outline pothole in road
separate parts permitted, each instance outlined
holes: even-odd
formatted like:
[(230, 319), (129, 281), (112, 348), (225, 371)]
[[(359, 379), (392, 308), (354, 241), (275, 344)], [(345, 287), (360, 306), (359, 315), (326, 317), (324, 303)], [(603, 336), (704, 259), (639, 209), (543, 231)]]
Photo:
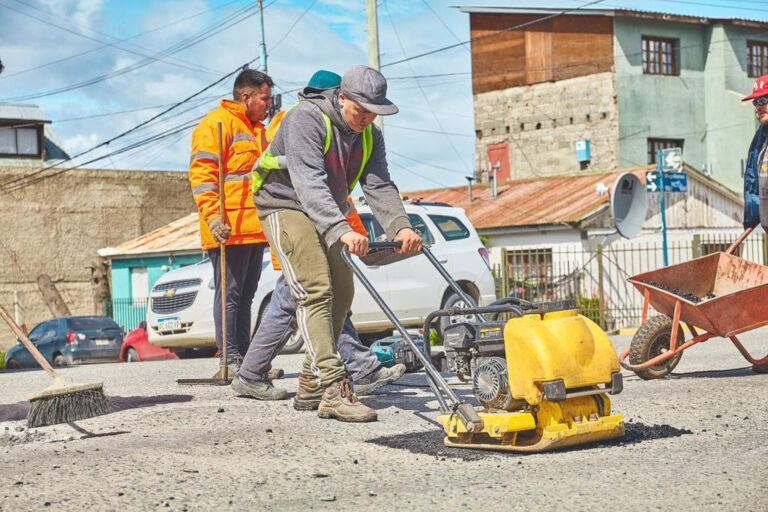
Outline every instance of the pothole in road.
[[(408, 451), (415, 454), (429, 455), (443, 460), (450, 459), (457, 459), (467, 461), (474, 461), (488, 458), (492, 456), (518, 456), (527, 454), (510, 452), (463, 449), (447, 448), (443, 443), (444, 433), (438, 429), (434, 431), (402, 434), (371, 439), (366, 442), (381, 446)], [(668, 425), (650, 425), (634, 423), (625, 423), (625, 434), (622, 438), (567, 448), (559, 451), (568, 451), (586, 449), (590, 447), (609, 447), (635, 444), (643, 442), (677, 437), (694, 433), (690, 430), (678, 428)]]

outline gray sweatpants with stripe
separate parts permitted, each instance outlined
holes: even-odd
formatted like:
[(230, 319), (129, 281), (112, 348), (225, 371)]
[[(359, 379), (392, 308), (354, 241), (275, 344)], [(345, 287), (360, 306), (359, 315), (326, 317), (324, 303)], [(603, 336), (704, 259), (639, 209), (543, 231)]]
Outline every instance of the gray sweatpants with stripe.
[(262, 219), (263, 230), (282, 267), (282, 272), (296, 304), (297, 329), (305, 339), (307, 353), (302, 370), (305, 377), (315, 378), (323, 388), (347, 376), (346, 371), (336, 347), (336, 341), (341, 333), (343, 325), (351, 306), (354, 290), (352, 271), (341, 256), (341, 241), (327, 248), (324, 239), (318, 233), (312, 221), (303, 212), (285, 209), (272, 213)]

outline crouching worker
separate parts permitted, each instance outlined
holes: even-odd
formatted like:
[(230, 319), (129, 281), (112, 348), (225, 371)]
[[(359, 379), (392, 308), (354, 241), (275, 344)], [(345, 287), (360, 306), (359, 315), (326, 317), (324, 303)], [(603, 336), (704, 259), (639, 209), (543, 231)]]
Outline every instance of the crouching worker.
[(343, 245), (351, 253), (362, 257), (368, 250), (368, 238), (352, 230), (345, 216), (350, 207), (347, 198), (352, 188), (359, 182), (369, 204), (390, 240), (402, 242), (401, 251), (409, 254), (421, 251), (421, 238), (411, 227), (397, 189), (388, 174), (383, 136), (372, 123), (377, 115), (394, 115), (399, 109), (386, 98), (386, 79), (378, 72), (365, 66), (355, 66), (344, 75), (340, 87), (302, 95), (299, 103), (285, 114), (274, 139), (260, 160), (284, 160), (288, 172), (279, 170), (280, 165), (259, 163), (261, 182), (254, 176), (254, 201), (268, 240), (278, 259), (296, 305), (297, 328), (307, 343), (307, 354), (299, 380), (297, 400), (311, 400), (319, 395), (318, 417), (355, 422), (376, 421), (376, 412), (359, 402), (349, 383), (344, 366), (336, 349), (336, 342), (350, 309), (354, 291), (352, 272), (340, 255)]

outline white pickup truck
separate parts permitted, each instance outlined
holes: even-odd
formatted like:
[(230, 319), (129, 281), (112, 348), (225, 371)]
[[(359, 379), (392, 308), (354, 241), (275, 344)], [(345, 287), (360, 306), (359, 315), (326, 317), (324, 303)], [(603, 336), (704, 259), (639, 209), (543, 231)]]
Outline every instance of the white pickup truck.
[[(174, 350), (215, 347), (213, 315), (213, 273), (210, 261), (206, 260), (197, 264), (170, 271), (156, 282), (150, 294), (147, 322), (150, 342)], [(463, 210), (442, 204), (405, 202), (404, 206), (413, 226), (422, 236), (424, 241), (450, 274), (479, 305), (485, 305), (495, 300), (494, 280), (488, 265), (488, 253)], [(378, 267), (367, 267), (360, 262), (361, 267), (376, 289), (406, 327), (419, 327), (430, 312), (446, 307), (463, 305), (464, 301), (452, 291), (426, 257), (418, 255), (406, 260)], [(381, 333), (392, 330), (393, 326), (361, 284), (355, 279), (356, 291), (352, 307), (353, 322), (360, 333)], [(252, 333), (270, 300), (279, 272), (272, 269), (266, 250), (261, 279), (253, 302), (252, 321)], [(384, 233), (366, 205), (358, 205), (358, 211), (372, 241)], [(285, 351), (299, 350), (302, 342), (299, 338), (296, 343), (287, 345)]]

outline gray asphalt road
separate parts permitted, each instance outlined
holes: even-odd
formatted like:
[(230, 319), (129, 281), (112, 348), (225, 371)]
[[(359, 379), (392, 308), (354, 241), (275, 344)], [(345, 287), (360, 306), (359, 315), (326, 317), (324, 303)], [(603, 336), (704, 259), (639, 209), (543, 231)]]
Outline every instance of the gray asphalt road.
[[(446, 449), (434, 421), (437, 409), (420, 373), (406, 376), (403, 382), (365, 400), (380, 413), (378, 423), (362, 425), (345, 424), (294, 411), (289, 402), (267, 403), (234, 397), (229, 388), (176, 386), (175, 378), (208, 376), (216, 369), (214, 359), (81, 366), (62, 371), (76, 381), (102, 380), (118, 412), (78, 423), (26, 430), (24, 396), (49, 384), (43, 371), (0, 372), (0, 476), (0, 510), (60, 509), (283, 510), (330, 509), (454, 510), (480, 507), (491, 510), (624, 510), (673, 509), (764, 510), (768, 457), (768, 409), (763, 401), (768, 375), (756, 375), (728, 341), (717, 339), (687, 351), (672, 378), (644, 382), (625, 372), (625, 391), (614, 399), (613, 407), (628, 422), (624, 440), (544, 454), (522, 455)], [(277, 384), (293, 392), (301, 356), (280, 356), (277, 361), (289, 374)], [(749, 350), (768, 352), (768, 330), (762, 329), (742, 336)], [(618, 350), (626, 347), (630, 336), (612, 337)]]

